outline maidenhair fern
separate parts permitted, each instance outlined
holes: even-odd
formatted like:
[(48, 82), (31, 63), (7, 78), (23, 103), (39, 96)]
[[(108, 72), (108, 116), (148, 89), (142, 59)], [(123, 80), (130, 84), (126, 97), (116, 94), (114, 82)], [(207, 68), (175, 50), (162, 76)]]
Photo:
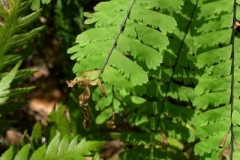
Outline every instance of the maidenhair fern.
[[(131, 125), (139, 128), (141, 132), (121, 133), (121, 139), (126, 143), (133, 143), (137, 145), (134, 148), (123, 153), (121, 157), (124, 159), (160, 159), (168, 157), (175, 158), (180, 154), (183, 159), (187, 159), (187, 155), (182, 152), (181, 142), (191, 140), (190, 131), (191, 129), (187, 127), (189, 120), (194, 113), (189, 102), (195, 98), (195, 94), (193, 88), (197, 82), (196, 77), (198, 73), (192, 61), (193, 57), (193, 51), (192, 40), (190, 33), (192, 28), (191, 23), (194, 18), (197, 4), (190, 2), (183, 3), (181, 0), (176, 0), (170, 4), (159, 0), (144, 1), (138, 0), (134, 1), (118, 0), (101, 3), (95, 7), (95, 13), (91, 14), (86, 14), (87, 17), (86, 24), (95, 24), (95, 28), (90, 29), (79, 35), (76, 41), (77, 45), (70, 49), (69, 53), (74, 53), (71, 58), (77, 60), (73, 70), (80, 77), (85, 74), (94, 71), (99, 73), (95, 76), (82, 78), (73, 80), (72, 84), (78, 83), (83, 86), (83, 82), (89, 80), (90, 82), (100, 78), (104, 85), (105, 90), (107, 97), (102, 97), (98, 89), (93, 92), (93, 100), (97, 101), (96, 110), (102, 111), (96, 119), (97, 124), (101, 124), (109, 120), (114, 121), (115, 114), (120, 116), (124, 113), (128, 111), (129, 113), (126, 119)], [(177, 29), (177, 25), (176, 20), (183, 21), (182, 25)], [(185, 12), (180, 13), (183, 6)], [(136, 151), (143, 153), (136, 155)], [(169, 152), (174, 152), (170, 156)]]
[[(239, 8), (237, 0), (190, 0), (186, 1), (180, 0), (113, 0), (97, 4), (94, 13), (84, 13), (87, 18), (85, 23), (95, 26), (76, 37), (76, 45), (68, 50), (72, 59), (76, 61), (73, 70), (77, 78), (67, 83), (71, 88), (76, 84), (83, 88), (83, 93), (79, 93), (78, 100), (83, 113), (83, 122), (84, 128), (88, 127), (90, 121), (94, 121), (99, 125), (106, 124), (108, 128), (115, 129), (122, 123), (126, 123), (131, 126), (131, 130), (118, 133), (119, 138), (128, 146), (120, 155), (120, 159), (141, 159), (145, 160), (162, 159), (194, 159), (196, 155), (198, 159), (236, 159), (240, 157), (239, 119), (240, 115), (239, 100), (239, 71), (240, 65), (239, 46), (240, 42), (239, 37)], [(69, 147), (72, 142), (77, 146), (77, 142), (66, 137), (60, 141), (59, 137), (53, 140), (48, 147), (42, 147), (31, 156), (39, 155), (46, 159), (60, 158), (68, 153), (72, 153)], [(19, 157), (28, 156), (29, 146), (27, 145), (17, 154), (15, 160)], [(87, 112), (90, 106), (99, 113), (95, 119)], [(67, 129), (59, 127), (62, 122), (55, 120), (60, 132), (68, 133)], [(194, 156), (187, 152), (193, 147), (189, 142), (194, 142)], [(10, 77), (15, 74), (17, 66), (5, 77)], [(58, 115), (52, 114), (50, 120), (58, 119)], [(2, 156), (12, 155), (11, 149)], [(79, 152), (84, 148), (77, 147)], [(115, 120), (120, 118), (122, 122)], [(50, 151), (55, 154), (54, 158)]]
[[(192, 133), (201, 141), (195, 145), (194, 153), (204, 159), (217, 159), (222, 156), (231, 159), (239, 157), (238, 119), (240, 115), (239, 111), (238, 76), (239, 64), (238, 50), (238, 35), (235, 30), (239, 26), (237, 10), (238, 6), (236, 1), (222, 0), (216, 0), (208, 1), (204, 0), (188, 1), (174, 0), (170, 2), (154, 0), (145, 1), (141, 0), (130, 1), (122, 0), (114, 0), (101, 3), (95, 7), (95, 13), (87, 15), (86, 24), (95, 24), (95, 28), (88, 30), (77, 37), (76, 45), (68, 51), (77, 62), (74, 67), (73, 71), (80, 76), (86, 72), (99, 72), (96, 77), (86, 77), (85, 80), (93, 81), (97, 79), (103, 83), (107, 97), (102, 97), (98, 89), (93, 92), (93, 100), (97, 101), (96, 110), (102, 111), (96, 120), (100, 125), (116, 114), (128, 112), (126, 119), (132, 126), (136, 126), (142, 131), (137, 133), (123, 133), (121, 137), (124, 142), (137, 144), (134, 148), (121, 154), (124, 159), (132, 159), (140, 149), (143, 154), (138, 154), (138, 159), (159, 159), (173, 157), (181, 152), (181, 142), (195, 140)], [(82, 80), (75, 78), (74, 84), (78, 83), (83, 86)], [(161, 154), (157, 148), (161, 148)], [(192, 118), (191, 123), (194, 127), (189, 124)]]

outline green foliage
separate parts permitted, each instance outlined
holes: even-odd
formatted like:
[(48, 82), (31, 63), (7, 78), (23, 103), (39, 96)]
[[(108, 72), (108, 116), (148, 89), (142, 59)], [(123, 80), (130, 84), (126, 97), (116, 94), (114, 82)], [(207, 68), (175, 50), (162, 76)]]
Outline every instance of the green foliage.
[[(74, 73), (80, 74), (86, 71), (100, 68), (106, 58), (107, 54), (111, 48), (119, 31), (119, 26), (124, 19), (128, 18), (124, 27), (124, 30), (118, 39), (116, 48), (114, 48), (112, 56), (109, 61), (109, 63), (103, 73), (102, 77), (105, 82), (122, 86), (121, 84), (130, 83), (132, 87), (146, 83), (148, 79), (147, 77), (147, 73), (143, 68), (139, 66), (140, 63), (144, 63), (148, 69), (156, 69), (158, 65), (162, 62), (162, 51), (166, 48), (169, 43), (166, 34), (172, 31), (176, 25), (176, 21), (170, 16), (148, 9), (151, 6), (143, 5), (141, 1), (133, 6), (129, 18), (125, 16), (130, 4), (123, 1), (112, 1), (108, 2), (104, 2), (95, 7), (96, 12), (92, 14), (85, 14), (89, 18), (86, 22), (86, 24), (95, 23), (95, 29), (90, 29), (78, 36), (76, 42), (79, 44), (69, 50), (69, 53), (77, 53), (72, 56), (72, 59), (77, 59), (78, 61), (74, 67)], [(118, 77), (122, 74), (125, 78), (121, 81), (115, 80), (108, 76), (110, 74)], [(137, 61), (134, 62), (124, 55), (130, 53), (130, 57)], [(154, 36), (159, 37), (160, 42), (154, 40)], [(148, 15), (152, 16), (152, 19), (143, 16), (143, 15)], [(94, 62), (94, 66), (88, 64)], [(155, 30), (159, 28), (162, 32)], [(100, 45), (102, 49), (98, 49)], [(165, 23), (166, 20), (169, 23)]]
[(22, 63), (18, 63), (7, 75), (3, 76), (3, 77), (0, 82), (0, 94), (1, 92), (0, 99), (0, 104), (2, 104), (7, 101), (9, 97), (8, 97), (10, 93), (10, 90), (7, 90), (10, 88), (10, 84), (14, 78), (16, 74), (17, 70), (20, 67), (18, 66)]
[(193, 101), (193, 105), (197, 107), (195, 108), (202, 111), (192, 119), (193, 123), (196, 127), (196, 137), (202, 140), (195, 145), (195, 153), (201, 155), (201, 159), (216, 159), (219, 157), (225, 157), (231, 159), (237, 159), (239, 156), (239, 135), (238, 137), (239, 127), (239, 94), (238, 90), (239, 86), (239, 38), (233, 26), (235, 22), (234, 20), (238, 13), (238, 7), (235, 6), (234, 1), (228, 1), (225, 0), (221, 1), (216, 1), (209, 3), (205, 2), (200, 6), (201, 14), (199, 14), (198, 21), (201, 21), (201, 25), (197, 30), (199, 36), (196, 37), (195, 43), (198, 48), (196, 51), (197, 53), (197, 67), (204, 70), (204, 74), (199, 79), (199, 83), (196, 88), (198, 94), (197, 98)]
[[(82, 32), (84, 28), (82, 24), (83, 24), (84, 19), (83, 12), (84, 3), (82, 1), (76, 0), (57, 0), (57, 2), (55, 6), (54, 7), (55, 16), (54, 20), (56, 27), (57, 35), (61, 37), (62, 38), (61, 42), (65, 45), (63, 46), (67, 48), (65, 49), (63, 54), (66, 58), (67, 57), (65, 51), (74, 44), (74, 40), (76, 36), (77, 35), (81, 32)], [(71, 10), (71, 12), (68, 11)]]
[(92, 152), (97, 150), (103, 143), (104, 142), (96, 141), (88, 141), (85, 139), (80, 140), (77, 136), (74, 137), (65, 135), (63, 138), (60, 138), (60, 134), (58, 132), (47, 146), (45, 144), (39, 147), (34, 153), (30, 154), (31, 152), (31, 148), (30, 144), (27, 144), (22, 147), (18, 152), (15, 151), (13, 147), (9, 148), (1, 157), (0, 160), (18, 160), (22, 159), (27, 160), (25, 159), (34, 160), (64, 160), (68, 159), (75, 160), (86, 160), (85, 156), (89, 156), (92, 155)]
[(48, 4), (52, 1), (50, 0), (30, 0), (31, 5), (31, 9), (34, 11), (36, 11), (40, 9), (41, 3), (44, 4)]
[(5, 68), (18, 63), (18, 65), (9, 73), (1, 73), (2, 83), (3, 89), (8, 89), (11, 82), (13, 80), (16, 82), (23, 79), (34, 72), (29, 70), (25, 70), (17, 71), (20, 64), (20, 60), (23, 55), (19, 55), (13, 50), (21, 46), (23, 50), (26, 47), (22, 47), (36, 35), (42, 28), (37, 28), (27, 32), (24, 27), (26, 27), (35, 20), (39, 17), (39, 12), (36, 12), (29, 15), (24, 15), (27, 10), (28, 4), (26, 1), (19, 1), (17, 2), (13, 1), (9, 1), (11, 2), (1, 3), (1, 15), (0, 38), (0, 68), (3, 72)]
[[(217, 157), (234, 158), (238, 157), (239, 142), (237, 135), (239, 129), (238, 125), (239, 113), (238, 93), (239, 47), (238, 37), (233, 26), (238, 15), (236, 2), (224, 0), (206, 1), (187, 1), (175, 0), (170, 3), (155, 0), (145, 1), (139, 0), (133, 1), (114, 0), (107, 2), (102, 2), (95, 7), (95, 12), (91, 14), (86, 13), (86, 24), (95, 24), (94, 28), (88, 30), (78, 36), (76, 40), (77, 44), (68, 51), (76, 61), (73, 71), (79, 76), (89, 71), (100, 69), (100, 74), (94, 78), (100, 77), (104, 85), (107, 97), (102, 97), (98, 89), (94, 90), (92, 97), (96, 104), (95, 109), (101, 112), (95, 120), (99, 124), (106, 122), (115, 114), (127, 120), (131, 126), (137, 127), (141, 131), (122, 134), (121, 139), (126, 143), (137, 145), (133, 149), (126, 151), (122, 154), (122, 159), (132, 159), (136, 156), (135, 149), (140, 153), (138, 159), (163, 159), (167, 158), (174, 159), (182, 153), (181, 147), (174, 147), (170, 139), (177, 140), (179, 146), (184, 142), (191, 142), (196, 138), (201, 140), (196, 145), (194, 151), (202, 159), (217, 159)], [(182, 159), (186, 159), (187, 155), (182, 154)], [(157, 148), (161, 148), (162, 153), (156, 150)], [(122, 116), (127, 112), (127, 117)], [(231, 147), (235, 148), (234, 153)]]
[[(113, 137), (111, 131), (118, 132), (117, 137), (128, 147), (119, 155), (120, 159), (132, 160), (189, 159), (238, 159), (240, 155), (239, 119), (240, 115), (239, 70), (240, 66), (239, 45), (239, 26), (238, 0), (190, 0), (186, 1), (180, 0), (163, 1), (157, 0), (113, 0), (99, 3), (95, 8), (95, 13), (85, 13), (86, 19), (85, 24), (94, 26), (77, 36), (75, 45), (67, 51), (76, 62), (73, 68), (76, 78), (67, 84), (71, 87), (77, 84), (81, 87), (73, 91), (71, 95), (73, 101), (69, 108), (69, 118), (65, 116), (66, 108), (60, 106), (59, 110), (51, 113), (46, 130), (46, 145), (40, 146), (40, 126), (36, 125), (32, 134), (35, 140), (31, 146), (27, 145), (15, 152), (11, 147), (2, 157), (8, 157), (17, 159), (29, 157), (33, 158), (39, 156), (45, 159), (61, 158), (65, 156), (70, 156), (74, 159), (76, 153), (81, 153), (83, 159), (85, 155), (93, 155), (89, 152), (102, 144), (99, 132), (109, 134), (106, 139)], [(14, 76), (19, 74), (17, 65), (10, 73), (2, 74), (5, 78), (0, 81), (0, 89), (5, 90), (9, 88), (3, 85), (4, 80), (10, 84)], [(79, 143), (76, 139), (75, 134), (97, 141), (89, 143), (89, 147), (81, 148), (78, 144), (88, 145), (84, 138)], [(64, 1), (58, 1), (56, 11), (60, 17), (65, 17), (61, 13)], [(71, 38), (67, 36), (63, 29), (61, 35), (66, 38), (66, 45), (70, 44)], [(59, 27), (63, 26), (64, 22), (59, 20)], [(82, 119), (84, 126), (78, 126)], [(92, 121), (88, 129), (86, 123)], [(33, 154), (28, 154), (33, 146)], [(67, 30), (72, 31), (69, 26), (65, 26)], [(77, 147), (69, 147), (72, 143)], [(122, 124), (129, 127), (121, 128)], [(81, 108), (74, 108), (77, 104)], [(188, 153), (193, 148), (193, 153)], [(82, 7), (78, 13), (82, 13)], [(56, 135), (56, 131), (62, 133)], [(24, 71), (27, 76), (28, 71)], [(18, 57), (13, 58), (17, 61)]]
[[(58, 111), (52, 111), (50, 115), (49, 114), (48, 123), (50, 127), (50, 128), (47, 127), (47, 129), (50, 129), (54, 128), (58, 130), (62, 135), (66, 135), (72, 133), (70, 125), (71, 125), (66, 115), (66, 106), (62, 105), (60, 105), (58, 109)], [(47, 140), (49, 141), (51, 140), (50, 136)], [(54, 136), (55, 136), (55, 134), (51, 135)], [(54, 130), (53, 132), (55, 132)]]
[[(188, 156), (182, 150), (182, 143), (193, 140), (192, 133), (193, 129), (189, 126), (189, 122), (194, 113), (193, 109), (191, 109), (191, 102), (196, 96), (193, 88), (197, 82), (196, 76), (200, 73), (194, 65), (192, 60), (194, 59), (193, 54), (192, 37), (188, 34), (192, 28), (189, 25), (194, 18), (196, 3), (177, 1), (169, 7), (169, 4), (161, 1), (143, 1), (139, 0), (128, 2), (121, 0), (114, 0), (116, 1), (103, 2), (95, 7), (95, 13), (91, 14), (87, 13), (85, 15), (89, 18), (84, 22), (87, 24), (95, 23), (95, 28), (90, 29), (79, 35), (76, 40), (76, 45), (68, 50), (72, 55), (72, 59), (78, 60), (73, 69), (76, 74), (80, 76), (91, 70), (103, 69), (102, 74), (98, 75), (102, 79), (107, 97), (102, 97), (98, 88), (93, 91), (93, 100), (97, 102), (95, 108), (100, 112), (96, 119), (96, 124), (102, 124), (112, 119), (116, 113), (120, 118), (127, 120), (131, 126), (139, 128), (141, 131), (121, 134), (121, 140), (127, 144), (134, 143), (136, 146), (131, 150), (126, 151), (120, 156), (124, 159), (132, 159), (136, 158), (136, 150), (141, 153), (137, 159), (163, 159), (168, 157), (173, 159), (180, 156), (185, 160)], [(176, 28), (176, 20), (183, 21), (185, 25)], [(128, 112), (128, 116), (124, 118), (125, 112)], [(162, 148), (162, 154), (158, 153), (160, 148)], [(105, 61), (109, 55), (110, 57), (109, 61)], [(181, 9), (186, 12), (180, 13)], [(189, 20), (183, 19), (188, 16)], [(106, 67), (103, 65), (107, 63)], [(88, 78), (92, 80), (95, 78)]]
[[(36, 28), (28, 31), (28, 26), (38, 18), (41, 12), (38, 12), (29, 13), (29, 4), (27, 0), (14, 1), (10, 1), (1, 1), (0, 4), (0, 115), (14, 110), (21, 104), (11, 103), (6, 103), (7, 100), (15, 101), (12, 100), (19, 98), (20, 95), (29, 91), (33, 87), (18, 88), (17, 84), (25, 79), (35, 71), (31, 70), (19, 70), (20, 65), (23, 58), (28, 54), (27, 49), (26, 51), (28, 42), (34, 38), (38, 34), (42, 27)], [(0, 132), (2, 132), (7, 128), (1, 127)], [(16, 87), (10, 87), (14, 85)], [(14, 67), (11, 71), (9, 70)], [(2, 124), (1, 125), (6, 126)]]

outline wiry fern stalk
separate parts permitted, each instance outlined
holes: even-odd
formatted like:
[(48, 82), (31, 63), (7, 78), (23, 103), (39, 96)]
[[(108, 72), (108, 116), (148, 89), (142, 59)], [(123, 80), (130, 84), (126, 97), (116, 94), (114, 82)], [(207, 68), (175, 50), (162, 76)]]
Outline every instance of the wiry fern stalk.
[(217, 1), (209, 2), (203, 1), (200, 7), (201, 13), (198, 18), (202, 25), (198, 29), (199, 36), (195, 38), (195, 43), (198, 48), (197, 64), (199, 68), (204, 68), (205, 74), (200, 77), (199, 83), (196, 89), (199, 95), (195, 100), (194, 104), (199, 111), (199, 114), (192, 120), (196, 127), (196, 136), (199, 137), (200, 141), (195, 147), (195, 153), (201, 156), (201, 159), (222, 159), (222, 157), (229, 159), (239, 159), (240, 155), (239, 138), (240, 129), (239, 127), (240, 107), (239, 98), (240, 94), (239, 89), (239, 58), (240, 60), (239, 37), (234, 26), (237, 22), (238, 8), (236, 0), (229, 1), (227, 0), (215, 0)]
[[(236, 67), (235, 60), (235, 55), (236, 53), (239, 54), (239, 53), (235, 52), (235, 29), (233, 26), (232, 30), (231, 41), (230, 43), (232, 44), (231, 59), (232, 59), (231, 70), (230, 75), (231, 73), (231, 90), (229, 103), (231, 104), (230, 119), (231, 117), (230, 132), (230, 151), (230, 155), (229, 159), (231, 160), (233, 159), (234, 147), (235, 136), (234, 131), (234, 123), (233, 118), (234, 110), (238, 108), (240, 109), (240, 106), (235, 106), (234, 99), (236, 98), (234, 98), (236, 94), (235, 87), (235, 65)], [(236, 0), (234, 0), (233, 3), (233, 19), (232, 17), (233, 23), (232, 23), (233, 25), (236, 21), (236, 18), (237, 4)]]
[[(16, 105), (4, 104), (10, 98), (12, 99), (25, 92), (29, 91), (33, 87), (25, 88), (20, 88), (10, 89), (10, 85), (12, 82), (16, 83), (24, 79), (34, 72), (30, 70), (21, 70), (17, 71), (20, 65), (20, 62), (23, 56), (19, 54), (22, 52), (15, 51), (15, 49), (22, 50), (26, 48), (28, 43), (32, 38), (36, 36), (38, 32), (43, 28), (41, 27), (28, 31), (25, 28), (39, 17), (40, 12), (35, 12), (29, 15), (26, 15), (29, 9), (29, 0), (1, 0), (0, 3), (0, 115), (9, 111), (13, 111), (16, 107)], [(4, 73), (5, 70), (10, 67), (15, 67), (12, 71), (8, 73)]]

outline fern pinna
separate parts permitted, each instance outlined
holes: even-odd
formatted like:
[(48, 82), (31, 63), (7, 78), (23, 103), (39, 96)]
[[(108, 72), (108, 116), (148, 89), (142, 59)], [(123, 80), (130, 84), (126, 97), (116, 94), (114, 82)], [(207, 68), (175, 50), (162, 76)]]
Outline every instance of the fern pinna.
[(239, 37), (236, 29), (238, 24), (239, 14), (239, 9), (237, 1), (220, 0), (216, 1), (202, 1), (200, 8), (201, 11), (198, 17), (198, 20), (201, 24), (197, 31), (198, 35), (195, 40), (195, 44), (198, 49), (196, 50), (197, 54), (197, 67), (204, 70), (204, 74), (199, 79), (199, 83), (196, 89), (198, 95), (193, 104), (199, 112), (192, 121), (196, 128), (196, 136), (201, 141), (195, 145), (195, 153), (201, 157), (201, 159), (222, 159), (223, 157), (227, 159), (239, 159), (240, 155), (239, 126), (240, 110), (239, 95), (240, 97), (239, 88), (239, 67), (240, 61), (239, 42)]

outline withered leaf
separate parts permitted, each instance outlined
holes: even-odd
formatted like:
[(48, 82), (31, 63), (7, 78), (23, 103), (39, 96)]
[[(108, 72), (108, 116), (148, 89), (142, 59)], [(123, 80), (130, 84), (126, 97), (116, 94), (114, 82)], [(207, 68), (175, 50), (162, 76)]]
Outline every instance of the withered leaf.
[(236, 20), (233, 27), (235, 29), (240, 26), (240, 22)]
[(226, 158), (229, 159), (230, 157), (231, 151), (231, 147), (229, 144), (226, 148), (221, 151), (221, 155)]
[(225, 134), (221, 141), (219, 145), (220, 148), (224, 147), (229, 134), (228, 132), (226, 135)]
[(100, 89), (102, 96), (108, 97), (107, 96), (105, 90), (103, 86), (103, 85), (99, 79), (98, 84), (98, 85)]

